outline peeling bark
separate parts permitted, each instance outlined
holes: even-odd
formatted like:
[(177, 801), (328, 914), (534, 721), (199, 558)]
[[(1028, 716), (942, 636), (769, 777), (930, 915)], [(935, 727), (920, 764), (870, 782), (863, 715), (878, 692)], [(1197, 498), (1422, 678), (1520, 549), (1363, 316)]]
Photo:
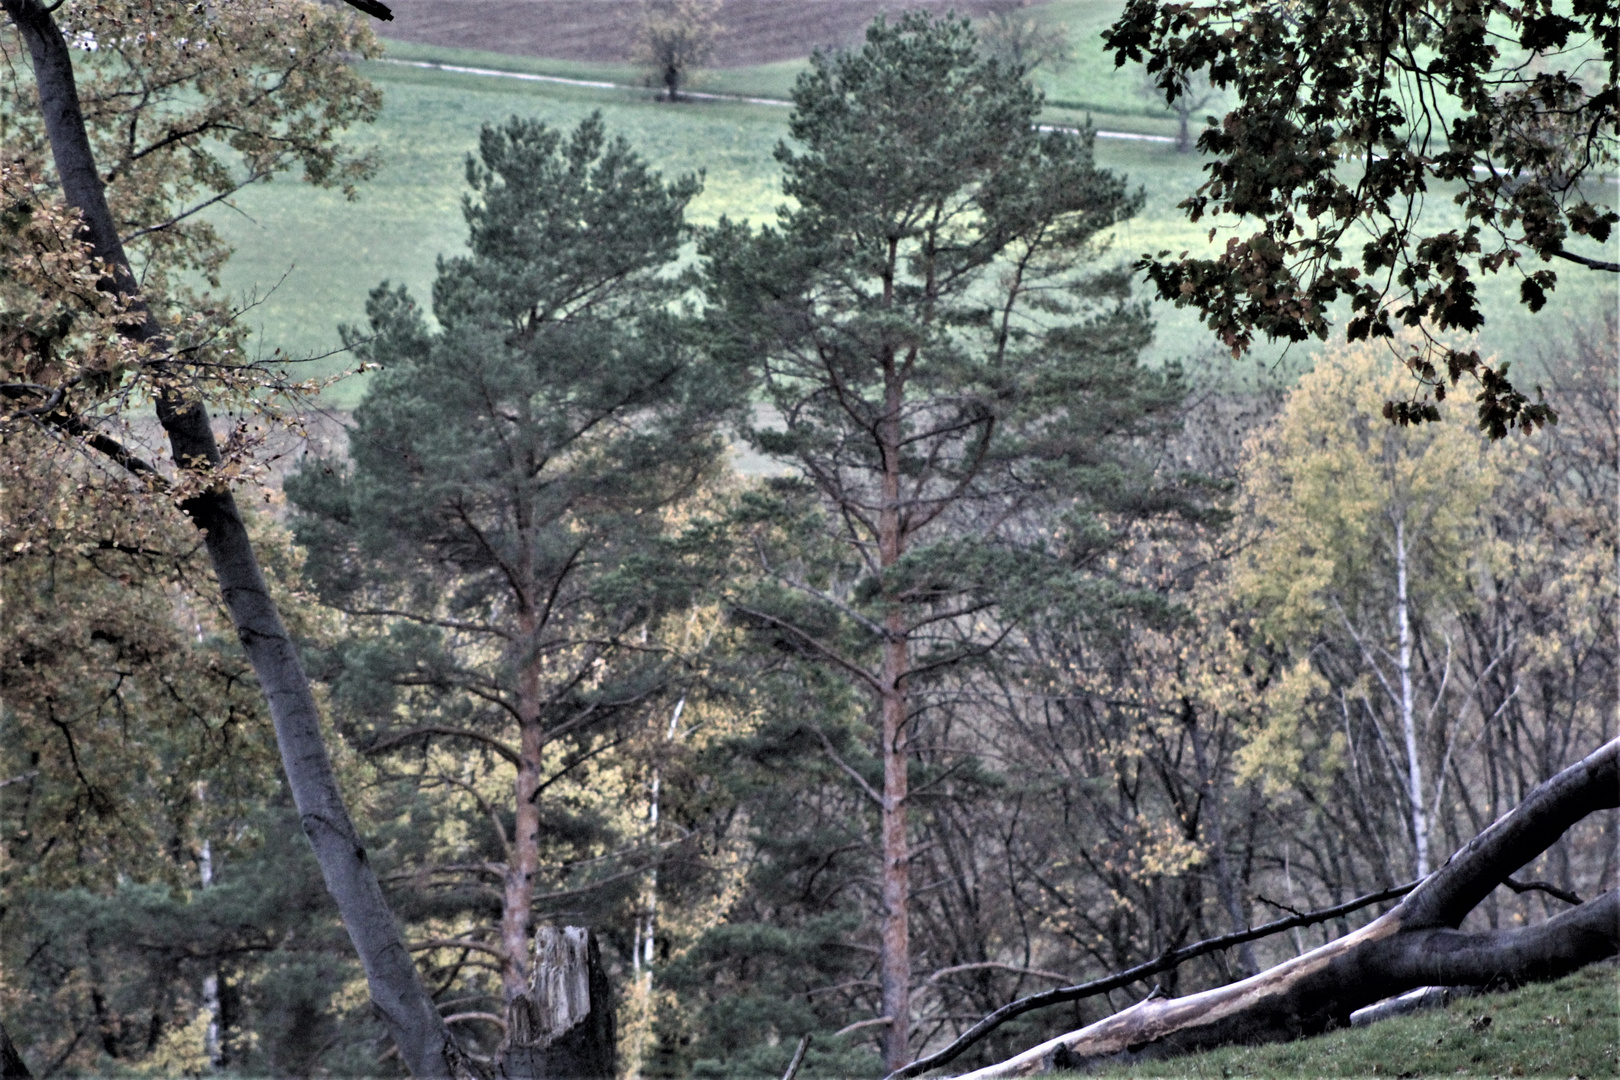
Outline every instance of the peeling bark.
[(1455, 928), (1490, 891), (1553, 844), (1568, 828), (1591, 813), (1620, 806), (1620, 740), (1615, 740), (1533, 790), (1524, 802), (1469, 843), (1392, 910), (1356, 932), (1240, 982), (1180, 998), (1152, 998), (1090, 1026), (1058, 1037), (998, 1064), (967, 1074), (962, 1080), (984, 1080), (1176, 1056), (1224, 1045), (1287, 1041), (1349, 1024), (1354, 1010), (1419, 986), (1467, 986), (1513, 984), (1555, 978), (1620, 952), (1620, 889), (1611, 891), (1534, 926), (1467, 934)]

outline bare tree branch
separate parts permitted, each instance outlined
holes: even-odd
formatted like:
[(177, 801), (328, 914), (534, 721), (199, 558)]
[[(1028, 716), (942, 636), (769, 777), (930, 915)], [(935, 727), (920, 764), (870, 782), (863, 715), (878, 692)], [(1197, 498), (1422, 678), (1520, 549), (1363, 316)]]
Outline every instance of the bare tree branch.
[(476, 731), (439, 725), (423, 725), (405, 731), (389, 733), (363, 749), (366, 754), (381, 753), (417, 738), (432, 735), (473, 740), (490, 748), (514, 766), (521, 764), (521, 757), (517, 752), (495, 738)]

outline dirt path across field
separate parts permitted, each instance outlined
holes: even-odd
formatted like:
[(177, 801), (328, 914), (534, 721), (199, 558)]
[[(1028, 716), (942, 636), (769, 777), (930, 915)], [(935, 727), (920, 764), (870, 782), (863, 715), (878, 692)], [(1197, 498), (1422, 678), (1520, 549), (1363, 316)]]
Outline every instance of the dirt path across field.
[[(626, 61), (641, 10), (640, 0), (388, 0), (396, 18), (388, 24), (373, 23), (384, 37), (403, 41), (555, 59), (613, 62)], [(1019, 0), (722, 0), (719, 20), (725, 28), (717, 43), (714, 67), (738, 67), (806, 57), (816, 47), (843, 47), (856, 43), (867, 24), (878, 14), (919, 7), (938, 12), (953, 10), (973, 15), (1020, 6)]]

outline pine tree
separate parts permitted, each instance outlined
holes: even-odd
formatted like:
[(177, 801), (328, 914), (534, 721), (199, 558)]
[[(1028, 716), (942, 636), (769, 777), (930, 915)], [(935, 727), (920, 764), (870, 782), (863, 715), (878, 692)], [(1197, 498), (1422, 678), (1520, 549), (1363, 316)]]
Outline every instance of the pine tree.
[[(439, 914), (457, 916), (458, 941), (498, 958), (505, 1002), (526, 988), (531, 917), (547, 844), (588, 843), (612, 824), (548, 805), (547, 786), (599, 750), (602, 734), (657, 699), (681, 674), (645, 628), (684, 597), (685, 571), (670, 510), (717, 472), (724, 449), (713, 426), (730, 408), (733, 384), (692, 350), (677, 309), (685, 284), (672, 268), (684, 236), (683, 211), (700, 186), (690, 175), (667, 184), (593, 116), (568, 136), (520, 118), (482, 132), (479, 158), (468, 162), (469, 255), (441, 261), (433, 292), (434, 330), (405, 290), (380, 287), (371, 296), (369, 335), (350, 335), (364, 358), (383, 366), (353, 418), (349, 468), (314, 462), (287, 483), (315, 577), (326, 600), (381, 625), (360, 637), (328, 674), (364, 720), (356, 734), (373, 754), (399, 751), (393, 770), (427, 791), (438, 785), (441, 808), (463, 802), (474, 858), (412, 857), (416, 880), (441, 884)], [(500, 894), (498, 929), (481, 918), (490, 890)]]
[[(966, 21), (915, 14), (873, 24), (860, 52), (817, 56), (795, 87), (790, 132), (797, 145), (777, 149), (791, 206), (759, 231), (726, 221), (705, 237), (712, 334), (722, 355), (757, 374), (769, 409), (750, 436), (757, 449), (792, 463), (801, 478), (779, 482), (757, 505), (754, 524), (764, 583), (735, 610), (784, 649), (843, 673), (871, 703), (876, 776), (842, 762), (880, 818), (881, 1005), (885, 1061), (891, 1069), (910, 1059), (909, 782), (913, 770), (947, 768), (948, 753), (928, 744), (945, 704), (943, 682), (994, 657), (998, 645), (1023, 613), (1062, 599), (1107, 608), (1093, 572), (1124, 517), (1164, 506), (1130, 444), (1170, 410), (1179, 393), (1174, 374), (1146, 371), (1136, 361), (1152, 330), (1121, 274), (1087, 272), (1107, 230), (1140, 205), (1122, 179), (1094, 166), (1090, 134), (1038, 131), (1039, 97), (1016, 69), (981, 57)], [(806, 523), (788, 543), (782, 524), (797, 515)]]

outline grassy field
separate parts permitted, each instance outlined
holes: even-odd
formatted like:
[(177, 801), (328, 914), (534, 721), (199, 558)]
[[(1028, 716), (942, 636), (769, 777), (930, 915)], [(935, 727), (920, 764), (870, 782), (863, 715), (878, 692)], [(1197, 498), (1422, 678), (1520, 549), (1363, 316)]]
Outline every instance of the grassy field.
[(1399, 1017), (1365, 1028), (1343, 1030), (1296, 1042), (1257, 1047), (1233, 1047), (1169, 1061), (1107, 1068), (1090, 1076), (1146, 1078), (1454, 1077), (1459, 1076), (1591, 1078), (1620, 1076), (1620, 986), (1613, 963), (1597, 964), (1556, 982), (1529, 986), (1516, 991), (1454, 1001), (1449, 1008)]
[[(321, 356), (338, 346), (337, 324), (362, 321), (366, 294), (382, 280), (403, 282), (425, 299), (439, 255), (454, 255), (463, 248), (464, 157), (475, 147), (479, 126), (518, 114), (566, 127), (600, 109), (611, 131), (623, 134), (667, 175), (703, 171), (706, 190), (692, 207), (691, 220), (706, 225), (724, 214), (755, 221), (769, 220), (781, 200), (772, 150), (785, 135), (786, 108), (715, 100), (663, 105), (646, 90), (584, 87), (462, 74), (383, 62), (366, 64), (366, 73), (384, 90), (384, 113), (375, 125), (350, 133), (351, 141), (376, 149), (382, 168), (354, 202), (286, 178), (248, 190), (213, 217), (236, 252), (222, 279), (254, 331), (253, 346), (263, 355)], [(1208, 243), (1203, 229), (1190, 226), (1174, 208), (1199, 182), (1199, 161), (1163, 143), (1099, 138), (1097, 160), (1141, 186), (1146, 202), (1139, 217), (1118, 230), (1107, 258), (1125, 260), (1147, 251), (1192, 249)], [(1484, 342), (1487, 352), (1526, 357), (1567, 333), (1570, 325), (1620, 304), (1614, 276), (1560, 267), (1561, 284), (1547, 312), (1532, 318), (1516, 305), (1514, 281), (1485, 281), (1481, 289), (1494, 315)], [(1104, 130), (1155, 133), (1170, 129), (1146, 113), (1130, 73), (1115, 73), (1097, 47), (1070, 70), (1047, 81), (1051, 96), (1096, 103), (1095, 124)], [(638, 73), (624, 65), (528, 59), (418, 45), (390, 45), (389, 59), (454, 63), (602, 82), (634, 83)], [(716, 92), (776, 97), (786, 93), (801, 64), (787, 62), (710, 73), (704, 88)], [(1190, 313), (1158, 304), (1159, 332), (1153, 359), (1207, 356), (1213, 343)], [(1115, 0), (1059, 0), (1039, 10), (1042, 17), (1068, 22), (1077, 41), (1090, 39), (1116, 8)], [(342, 409), (356, 402), (364, 385), (352, 379), (332, 390), (327, 403)], [(309, 363), (307, 371), (342, 370), (341, 356)], [(1259, 357), (1273, 363), (1283, 350), (1267, 346)], [(1055, 123), (1084, 115), (1052, 109)]]

